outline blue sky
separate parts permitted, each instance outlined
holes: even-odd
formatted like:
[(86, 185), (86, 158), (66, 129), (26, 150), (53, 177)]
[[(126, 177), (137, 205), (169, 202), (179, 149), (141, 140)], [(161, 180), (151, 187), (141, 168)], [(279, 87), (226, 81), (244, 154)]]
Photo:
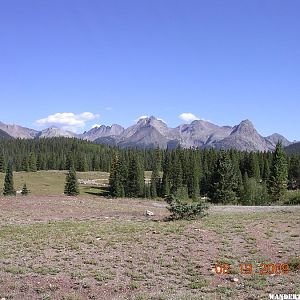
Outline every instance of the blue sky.
[(140, 115), (154, 115), (166, 121), (168, 125), (174, 127), (185, 121), (178, 117), (183, 113), (189, 113), (220, 125), (234, 125), (247, 118), (251, 120), (261, 134), (268, 135), (277, 131), (292, 140), (300, 140), (299, 110), (300, 106), (300, 1), (296, 0), (218, 0), (150, 0), (63, 0), (11, 0), (0, 2), (0, 97), (1, 101), (0, 120), (6, 123), (15, 123), (34, 128), (42, 128), (53, 123), (66, 127), (75, 128), (78, 132), (88, 129), (94, 124), (108, 124), (117, 123), (129, 127)]

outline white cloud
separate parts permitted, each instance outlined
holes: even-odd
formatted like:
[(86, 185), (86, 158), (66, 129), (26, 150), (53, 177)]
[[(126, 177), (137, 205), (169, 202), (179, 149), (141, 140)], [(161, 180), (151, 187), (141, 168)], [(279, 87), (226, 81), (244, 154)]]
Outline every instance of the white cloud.
[(102, 125), (98, 124), (94, 124), (94, 126), (93, 124), (91, 128), (98, 128)]
[(183, 113), (178, 116), (181, 120), (188, 122), (191, 122), (195, 120), (200, 120), (200, 118), (191, 113)]
[(54, 125), (62, 128), (68, 130), (76, 131), (77, 129), (85, 127), (87, 121), (90, 121), (100, 117), (98, 116), (100, 115), (89, 112), (84, 112), (80, 114), (76, 114), (69, 112), (66, 112), (62, 113), (57, 113), (50, 115), (45, 118), (37, 120), (35, 124), (42, 126), (52, 126)]
[(110, 111), (112, 110), (112, 107), (105, 107), (105, 110)]

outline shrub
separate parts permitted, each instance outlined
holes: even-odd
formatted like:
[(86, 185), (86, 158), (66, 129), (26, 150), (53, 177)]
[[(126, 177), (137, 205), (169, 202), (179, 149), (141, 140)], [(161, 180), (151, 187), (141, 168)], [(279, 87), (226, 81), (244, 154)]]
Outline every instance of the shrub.
[(300, 257), (289, 257), (288, 261), (287, 263), (290, 269), (290, 270), (295, 271), (300, 270)]
[(167, 208), (171, 214), (169, 218), (173, 220), (184, 219), (190, 219), (194, 218), (199, 217), (199, 218), (204, 216), (207, 215), (206, 209), (207, 211), (208, 207), (209, 206), (205, 203), (199, 200), (197, 202), (189, 203), (185, 201), (180, 200), (174, 196), (170, 195), (165, 198), (165, 201), (170, 205)]
[(300, 205), (300, 191), (289, 191), (287, 195), (287, 200), (283, 203), (286, 205)]
[(243, 205), (265, 205), (269, 204), (270, 201), (267, 189), (266, 184), (262, 182), (257, 182), (256, 178), (248, 178), (244, 180), (242, 196), (240, 202)]
[(26, 183), (24, 183), (21, 193), (24, 197), (25, 196), (29, 194), (30, 192), (27, 187)]

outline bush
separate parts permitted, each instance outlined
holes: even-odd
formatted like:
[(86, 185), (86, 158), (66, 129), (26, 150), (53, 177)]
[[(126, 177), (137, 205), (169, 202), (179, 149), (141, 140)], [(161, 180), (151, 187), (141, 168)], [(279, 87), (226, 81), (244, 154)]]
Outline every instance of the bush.
[(26, 183), (24, 183), (21, 193), (24, 197), (25, 196), (29, 194), (30, 192), (27, 187)]
[(170, 219), (174, 220), (183, 219), (190, 219), (198, 217), (200, 218), (206, 215), (207, 215), (206, 210), (208, 209), (208, 205), (206, 203), (199, 201), (191, 203), (181, 201), (179, 199), (172, 195), (165, 197), (165, 201), (170, 205), (167, 208), (171, 214)]
[(182, 186), (178, 188), (174, 193), (174, 198), (175, 198), (181, 201), (181, 200), (188, 199), (189, 195), (188, 197), (188, 190), (186, 186)]
[(300, 191), (289, 191), (287, 195), (287, 200), (283, 203), (286, 205), (300, 205)]
[(244, 180), (243, 189), (240, 202), (243, 205), (268, 205), (270, 201), (267, 189), (266, 184), (262, 182), (257, 182), (255, 178), (246, 178), (248, 179)]
[(287, 264), (288, 264), (290, 270), (295, 271), (300, 270), (300, 257), (289, 257)]

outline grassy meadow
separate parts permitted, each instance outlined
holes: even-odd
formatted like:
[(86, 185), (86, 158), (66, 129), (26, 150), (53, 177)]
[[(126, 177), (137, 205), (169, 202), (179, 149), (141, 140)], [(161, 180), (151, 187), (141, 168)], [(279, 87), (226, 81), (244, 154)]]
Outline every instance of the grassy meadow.
[[(220, 299), (268, 299), (268, 293), (300, 293), (300, 275), (299, 271), (300, 257), (300, 207), (288, 207), (256, 208), (228, 206), (210, 207), (208, 216), (199, 220), (165, 221), (168, 214), (164, 202), (144, 199), (111, 199), (100, 195), (101, 188), (81, 184), (81, 195), (77, 197), (68, 197), (62, 194), (66, 171), (43, 171), (34, 173), (14, 172), (15, 188), (20, 190), (25, 180), (31, 192), (30, 196), (0, 197), (0, 299), (62, 299), (66, 300), (95, 299), (173, 300)], [(285, 274), (279, 270), (278, 274), (259, 275), (260, 263), (271, 264), (288, 264), (289, 272)], [(77, 173), (79, 179), (108, 180), (108, 173), (93, 172), (81, 173)], [(231, 265), (230, 274), (216, 274), (215, 263)], [(240, 263), (252, 263), (254, 274), (244, 275), (240, 273)], [(145, 214), (146, 209), (152, 211), (155, 215), (149, 218)], [(3, 186), (3, 174), (0, 175), (0, 185)]]

